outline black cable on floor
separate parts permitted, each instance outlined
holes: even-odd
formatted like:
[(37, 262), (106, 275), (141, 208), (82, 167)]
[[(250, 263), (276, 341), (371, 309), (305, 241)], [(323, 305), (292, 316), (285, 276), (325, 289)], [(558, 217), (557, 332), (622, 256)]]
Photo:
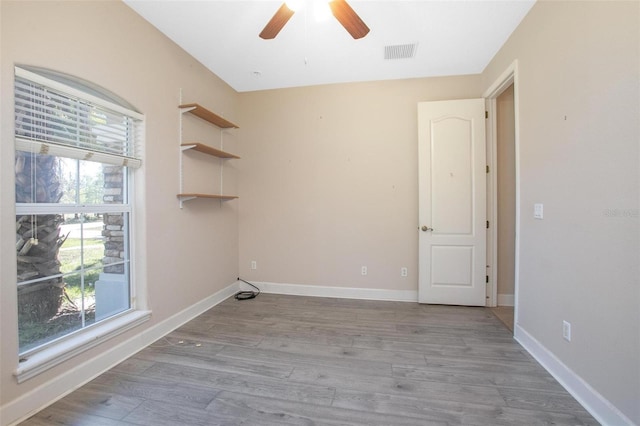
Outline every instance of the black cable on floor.
[(235, 294), (234, 297), (237, 300), (247, 300), (252, 299), (256, 297), (260, 294), (260, 289), (256, 286), (253, 284), (238, 277), (238, 280), (243, 282), (249, 285), (257, 290), (258, 291), (240, 291)]

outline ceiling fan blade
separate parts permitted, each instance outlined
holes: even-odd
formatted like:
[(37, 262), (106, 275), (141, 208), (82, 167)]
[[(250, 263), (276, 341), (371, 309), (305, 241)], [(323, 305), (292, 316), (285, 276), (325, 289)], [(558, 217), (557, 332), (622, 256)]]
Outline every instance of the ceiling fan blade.
[(270, 20), (259, 35), (262, 39), (274, 39), (288, 21), (293, 15), (294, 11), (287, 7), (287, 6), (284, 2)]
[(351, 35), (355, 39), (359, 39), (367, 35), (370, 30), (367, 26), (345, 0), (333, 0), (328, 2), (333, 14), (340, 23)]

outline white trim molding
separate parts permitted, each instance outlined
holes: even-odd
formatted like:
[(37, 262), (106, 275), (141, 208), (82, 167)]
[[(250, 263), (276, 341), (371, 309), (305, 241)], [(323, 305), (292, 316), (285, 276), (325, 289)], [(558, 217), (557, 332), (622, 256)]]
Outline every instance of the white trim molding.
[(416, 290), (397, 290), (362, 288), (336, 287), (283, 283), (261, 282), (255, 282), (262, 292), (267, 293), (289, 295), (323, 297), (389, 301), (418, 302), (418, 294)]
[(515, 296), (514, 294), (498, 294), (497, 297), (497, 306), (507, 306), (512, 307), (514, 306)]
[(135, 335), (123, 342), (111, 348), (105, 348), (104, 352), (99, 355), (84, 362), (1, 407), (0, 408), (0, 418), (3, 424), (17, 424), (72, 392), (98, 376), (182, 325), (235, 294), (240, 289), (237, 281), (189, 307)]
[(609, 401), (592, 387), (583, 379), (567, 366), (549, 350), (517, 323), (515, 329), (514, 338), (548, 371), (601, 425), (634, 425), (634, 423), (619, 410)]
[[(521, 189), (520, 166), (520, 128), (519, 71), (518, 60), (514, 60), (490, 86), (484, 92), (482, 97), (486, 98), (490, 121), (487, 125), (488, 132), (487, 145), (487, 160), (491, 170), (497, 170), (497, 152), (496, 148), (497, 140), (496, 116), (497, 112), (496, 101), (498, 96), (513, 83), (514, 89), (515, 153), (515, 183), (516, 187), (515, 202), (516, 207), (515, 216), (515, 242), (514, 303), (514, 317), (516, 324), (518, 319), (518, 295), (519, 289), (521, 217), (520, 207)], [(489, 302), (489, 306), (493, 307), (499, 304), (498, 300), (497, 285), (498, 258), (497, 251), (497, 226), (498, 222), (497, 213), (497, 174), (492, 172), (489, 176), (488, 189), (488, 206), (487, 218), (493, 225), (489, 230), (487, 238), (491, 240), (491, 263), (488, 269), (489, 281), (492, 286)]]
[(31, 355), (21, 362), (14, 373), (19, 384), (83, 352), (92, 348), (149, 320), (151, 316), (151, 311), (133, 311), (86, 330)]

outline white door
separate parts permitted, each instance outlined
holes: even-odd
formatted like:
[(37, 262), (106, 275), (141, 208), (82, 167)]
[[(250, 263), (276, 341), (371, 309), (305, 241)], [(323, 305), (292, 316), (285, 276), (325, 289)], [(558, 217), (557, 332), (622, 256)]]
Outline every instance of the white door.
[(418, 103), (419, 166), (419, 303), (484, 306), (486, 295), (486, 194), (485, 99), (452, 100)]

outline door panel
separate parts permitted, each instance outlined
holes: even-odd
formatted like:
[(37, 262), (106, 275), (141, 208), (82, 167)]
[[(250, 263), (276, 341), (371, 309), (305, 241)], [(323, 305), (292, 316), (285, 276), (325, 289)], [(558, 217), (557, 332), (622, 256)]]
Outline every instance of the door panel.
[(473, 247), (466, 246), (431, 246), (431, 259), (432, 271), (431, 275), (432, 281), (432, 286), (446, 286), (469, 287), (473, 284)]
[[(456, 117), (434, 120), (431, 125), (432, 137), (432, 175), (431, 189), (432, 203), (432, 226), (438, 233), (457, 234), (470, 234), (472, 230), (473, 207), (471, 165), (473, 152), (470, 139), (471, 123), (467, 120), (463, 120)], [(450, 208), (456, 206), (455, 210)]]
[(419, 302), (427, 303), (485, 306), (486, 232), (485, 124), (483, 99), (462, 100), (418, 103), (419, 125)]

